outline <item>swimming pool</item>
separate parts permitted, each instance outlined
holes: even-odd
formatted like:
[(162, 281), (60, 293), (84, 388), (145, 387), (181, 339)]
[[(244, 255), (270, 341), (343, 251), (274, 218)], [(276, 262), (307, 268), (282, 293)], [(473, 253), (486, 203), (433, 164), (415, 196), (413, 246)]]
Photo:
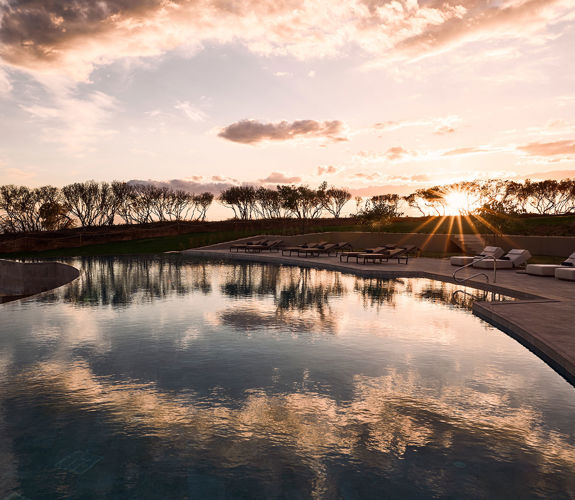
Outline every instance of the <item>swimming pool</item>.
[(432, 497), (567, 498), (575, 496), (575, 389), (519, 343), (470, 314), (468, 296), (463, 304), (450, 303), (453, 285), (422, 279), (369, 279), (328, 271), (248, 263), (214, 262), (167, 257), (142, 258), (89, 258), (66, 261), (84, 271), (80, 279), (56, 291), (0, 305), (0, 498), (172, 498), (387, 498)]

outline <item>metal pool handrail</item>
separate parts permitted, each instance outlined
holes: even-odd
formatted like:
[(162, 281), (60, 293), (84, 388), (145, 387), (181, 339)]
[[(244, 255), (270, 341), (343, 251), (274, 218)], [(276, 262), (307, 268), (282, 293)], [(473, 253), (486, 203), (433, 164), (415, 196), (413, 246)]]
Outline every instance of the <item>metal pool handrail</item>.
[(452, 277), (456, 283), (463, 283), (469, 280), (478, 276), (484, 276), (489, 284), (489, 278), (487, 274), (482, 272), (477, 273), (473, 275), (462, 279), (457, 279), (456, 274), (461, 270), (471, 266), (476, 262), (479, 262), (488, 259), (493, 259), (493, 283), (496, 283), (496, 268), (497, 270), (496, 261), (496, 257), (489, 255), (476, 260), (457, 269), (453, 272)]

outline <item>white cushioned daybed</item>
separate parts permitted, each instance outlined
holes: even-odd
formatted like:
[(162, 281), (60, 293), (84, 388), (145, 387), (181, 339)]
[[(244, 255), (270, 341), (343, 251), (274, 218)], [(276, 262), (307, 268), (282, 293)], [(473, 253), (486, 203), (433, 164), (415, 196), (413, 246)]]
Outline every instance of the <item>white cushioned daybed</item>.
[(487, 256), (491, 256), (497, 259), (504, 255), (504, 251), (501, 247), (487, 246), (483, 250), (479, 255), (473, 256), (451, 256), (450, 261), (451, 265), (458, 266), (464, 266), (472, 263), (476, 260), (480, 259)]
[(530, 264), (526, 266), (526, 273), (531, 275), (540, 276), (546, 276), (555, 277), (556, 270), (565, 267), (567, 270), (575, 266), (575, 251), (561, 264)]
[(555, 278), (563, 280), (575, 281), (575, 251), (559, 266), (555, 270)]
[[(495, 260), (496, 269), (511, 269), (520, 267), (526, 263), (531, 256), (528, 250), (524, 249), (512, 249), (503, 257)], [(486, 260), (474, 262), (473, 268), (492, 269), (494, 265), (493, 260), (487, 258)]]

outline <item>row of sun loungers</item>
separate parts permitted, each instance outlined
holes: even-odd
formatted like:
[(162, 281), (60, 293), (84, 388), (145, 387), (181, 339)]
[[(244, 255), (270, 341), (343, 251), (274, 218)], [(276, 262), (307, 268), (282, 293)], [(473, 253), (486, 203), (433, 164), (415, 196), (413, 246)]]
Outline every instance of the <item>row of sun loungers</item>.
[(230, 253), (235, 251), (237, 254), (240, 250), (246, 253), (260, 253), (263, 251), (275, 252), (273, 251), (279, 252), (280, 248), (283, 243), (283, 240), (273, 240), (265, 239), (263, 240), (257, 240), (249, 241), (245, 243), (241, 244), (235, 244), (230, 246)]
[(305, 244), (298, 246), (287, 247), (282, 249), (282, 255), (292, 255), (294, 254), (312, 257), (316, 256), (325, 255), (329, 256), (332, 254), (336, 255), (347, 248), (352, 248), (351, 244), (347, 241), (335, 243), (328, 243), (326, 240), (321, 242)]
[(391, 259), (397, 259), (398, 263), (404, 262), (407, 266), (410, 253), (417, 252), (417, 247), (414, 245), (409, 245), (401, 247), (398, 247), (394, 245), (384, 245), (386, 246), (377, 247), (361, 251), (347, 252), (340, 253), (340, 262), (349, 262), (350, 259), (355, 259), (356, 263), (360, 263), (365, 264), (370, 262), (374, 263), (379, 262), (387, 262)]
[(352, 245), (347, 241), (332, 243), (325, 241), (311, 243), (306, 243), (301, 245), (284, 247), (281, 240), (261, 240), (254, 240), (239, 244), (234, 244), (229, 247), (230, 252), (259, 253), (263, 251), (281, 251), (282, 255), (312, 257), (339, 255), (340, 262), (349, 262), (351, 259), (360, 264), (388, 262), (397, 259), (398, 263), (408, 264), (409, 256), (419, 250), (415, 245), (395, 246), (397, 245), (385, 245), (378, 247), (362, 250), (352, 251)]

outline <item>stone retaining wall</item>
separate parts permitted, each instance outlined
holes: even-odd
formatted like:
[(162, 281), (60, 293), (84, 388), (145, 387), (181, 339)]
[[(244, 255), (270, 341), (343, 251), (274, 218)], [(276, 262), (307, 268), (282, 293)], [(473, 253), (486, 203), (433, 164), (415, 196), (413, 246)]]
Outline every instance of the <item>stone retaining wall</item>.
[[(282, 236), (261, 234), (261, 236), (242, 239), (238, 242), (264, 238), (265, 237), (282, 239), (289, 245), (298, 245), (305, 242), (312, 242), (325, 241), (332, 242), (349, 241), (356, 248), (367, 248), (379, 246), (384, 244), (415, 245), (423, 251), (439, 253), (462, 253), (461, 249), (451, 236), (446, 234), (394, 233), (360, 232), (327, 232), (325, 233), (314, 233), (291, 236)], [(505, 235), (501, 236), (487, 235), (482, 235), (486, 245), (500, 246), (507, 251), (513, 248), (527, 249), (533, 255), (541, 255), (566, 257), (575, 251), (575, 237), (545, 236), (525, 236)], [(229, 248), (230, 242), (210, 246), (205, 248), (220, 249)]]

